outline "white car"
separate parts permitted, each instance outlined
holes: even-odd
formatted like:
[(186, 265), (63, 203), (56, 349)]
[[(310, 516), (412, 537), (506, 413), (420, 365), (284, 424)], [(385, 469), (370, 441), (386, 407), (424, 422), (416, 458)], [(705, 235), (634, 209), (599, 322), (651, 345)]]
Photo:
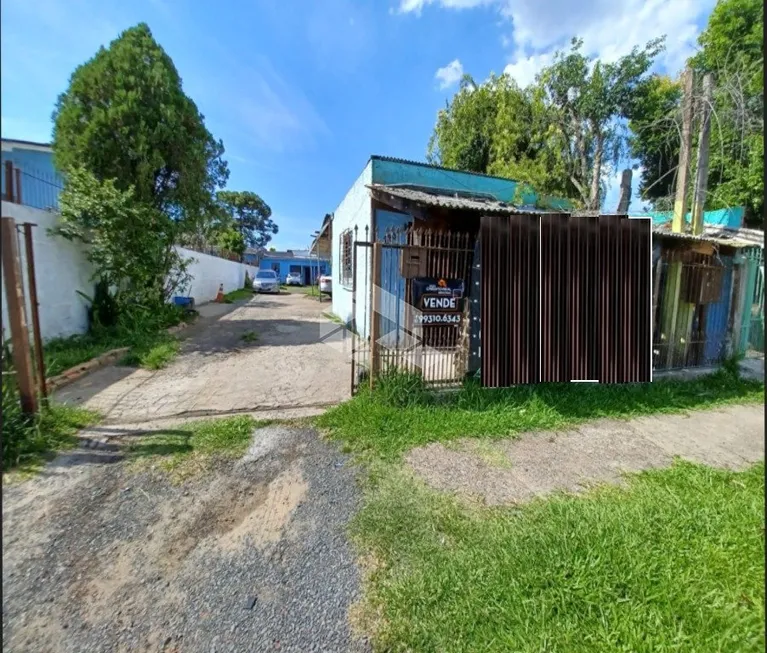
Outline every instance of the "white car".
[(280, 293), (280, 286), (279, 279), (275, 271), (271, 270), (259, 270), (256, 274), (253, 283), (253, 289), (255, 292), (274, 293)]
[(300, 272), (290, 272), (287, 276), (285, 285), (289, 286), (293, 285), (298, 286), (302, 286), (303, 284), (302, 278)]
[(321, 275), (319, 279), (319, 288), (321, 293), (332, 294), (332, 277), (329, 275)]

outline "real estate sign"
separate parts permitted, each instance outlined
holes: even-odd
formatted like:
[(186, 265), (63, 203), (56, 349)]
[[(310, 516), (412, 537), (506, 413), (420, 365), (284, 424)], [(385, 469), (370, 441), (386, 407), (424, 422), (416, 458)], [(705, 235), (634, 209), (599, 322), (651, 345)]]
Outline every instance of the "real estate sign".
[(413, 278), (413, 305), (419, 311), (415, 316), (415, 324), (424, 326), (461, 325), (464, 291), (464, 281), (460, 279), (453, 279), (422, 277)]

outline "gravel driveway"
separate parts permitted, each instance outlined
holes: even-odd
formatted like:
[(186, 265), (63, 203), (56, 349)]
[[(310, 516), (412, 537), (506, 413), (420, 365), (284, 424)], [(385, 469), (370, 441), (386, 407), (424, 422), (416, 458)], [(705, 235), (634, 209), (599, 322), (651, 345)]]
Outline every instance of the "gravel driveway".
[(352, 638), (346, 613), (360, 590), (357, 569), (345, 535), (345, 526), (358, 504), (356, 471), (338, 451), (310, 430), (274, 426), (256, 430), (252, 449), (242, 460), (218, 463), (216, 469), (175, 487), (160, 472), (134, 472), (116, 450), (82, 450), (58, 458), (41, 476), (3, 491), (3, 649), (9, 651), (49, 652), (197, 651), (365, 651), (367, 643)]
[[(331, 308), (329, 301), (320, 303), (301, 294), (255, 295), (250, 301), (236, 305), (211, 304), (200, 307), (201, 319), (183, 333), (181, 353), (171, 365), (158, 371), (115, 366), (100, 369), (56, 393), (56, 401), (83, 405), (102, 413), (106, 424), (122, 426), (173, 418), (253, 412), (269, 412), (287, 417), (317, 413), (324, 406), (339, 403), (349, 397), (350, 369), (347, 341), (341, 341), (342, 329), (322, 315)], [(242, 336), (255, 333), (255, 341)]]

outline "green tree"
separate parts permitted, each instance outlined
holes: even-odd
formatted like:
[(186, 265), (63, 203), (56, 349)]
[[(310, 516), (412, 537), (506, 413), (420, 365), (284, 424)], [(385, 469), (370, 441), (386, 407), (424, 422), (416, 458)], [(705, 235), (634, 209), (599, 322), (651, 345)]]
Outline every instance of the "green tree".
[(116, 189), (125, 190), (132, 186), (134, 201), (165, 213), (175, 221), (181, 230), (201, 219), (214, 200), (214, 190), (225, 185), (228, 175), (227, 163), (223, 160), (223, 144), (213, 138), (195, 104), (183, 91), (180, 77), (170, 57), (154, 39), (147, 25), (142, 23), (125, 31), (106, 48), (101, 47), (94, 57), (77, 68), (71, 76), (68, 89), (59, 97), (54, 113), (53, 151), (57, 166), (65, 172), (81, 165), (101, 181), (112, 179)]
[(217, 246), (226, 251), (236, 254), (240, 257), (242, 257), (247, 247), (246, 243), (241, 233), (234, 229), (226, 229), (218, 234), (216, 242)]
[(674, 80), (667, 76), (654, 75), (643, 85), (637, 91), (629, 127), (631, 134), (629, 139), (632, 156), (640, 161), (642, 173), (639, 183), (639, 188), (642, 198), (648, 201), (660, 210), (671, 210), (673, 203), (673, 197), (679, 153), (681, 121), (680, 103), (681, 99), (681, 86), (678, 80)]
[(255, 193), (248, 191), (219, 191), (216, 197), (224, 213), (229, 219), (231, 224), (241, 235), (246, 245), (253, 247), (264, 247), (271, 239), (273, 235), (278, 233), (278, 226), (271, 220), (271, 208)]
[(68, 169), (66, 185), (59, 199), (60, 219), (52, 232), (69, 240), (76, 240), (86, 244), (86, 255), (94, 270), (94, 276), (107, 287), (115, 289), (118, 303), (120, 307), (149, 306), (164, 302), (180, 286), (186, 282), (186, 263), (173, 246), (174, 226), (169, 217), (157, 209), (137, 202), (132, 187), (121, 191), (113, 180), (100, 181), (89, 171), (82, 167)]
[(663, 50), (663, 39), (653, 39), (642, 48), (636, 47), (627, 55), (614, 62), (594, 61), (581, 52), (582, 40), (574, 38), (569, 52), (556, 52), (553, 64), (540, 73), (538, 83), (545, 93), (545, 101), (549, 108), (557, 144), (556, 149), (561, 153), (570, 181), (575, 188), (584, 208), (598, 211), (604, 191), (604, 174), (610, 165), (615, 165), (626, 154), (626, 141), (620, 122), (630, 119), (635, 108), (635, 98), (639, 90), (647, 81), (647, 74), (655, 58)]

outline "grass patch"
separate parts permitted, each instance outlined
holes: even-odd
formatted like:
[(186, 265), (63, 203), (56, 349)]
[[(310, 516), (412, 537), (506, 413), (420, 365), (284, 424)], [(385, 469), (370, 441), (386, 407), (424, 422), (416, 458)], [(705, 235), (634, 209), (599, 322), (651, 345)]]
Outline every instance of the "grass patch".
[(154, 337), (146, 339), (134, 345), (120, 362), (122, 365), (143, 367), (147, 369), (156, 370), (166, 367), (177, 355), (181, 344), (175, 337), (165, 333), (158, 333)]
[(203, 471), (214, 458), (240, 457), (244, 454), (250, 442), (253, 430), (268, 423), (257, 421), (249, 416), (237, 416), (221, 419), (194, 421), (179, 427), (155, 432), (150, 435), (143, 436), (128, 449), (128, 456), (136, 469), (144, 469), (148, 466), (158, 468), (171, 474), (174, 480), (179, 481)]
[(337, 324), (342, 325), (346, 324), (340, 317), (329, 311), (322, 312), (322, 314), (325, 318)]
[(253, 290), (249, 288), (242, 288), (229, 292), (224, 295), (224, 303), (233, 303), (239, 301), (251, 299), (253, 296)]
[(253, 330), (249, 330), (242, 334), (241, 338), (244, 342), (249, 343), (253, 343), (257, 342), (258, 338), (258, 334)]
[(42, 408), (38, 416), (30, 419), (22, 415), (18, 406), (18, 397), (13, 398), (7, 402), (4, 392), (3, 411), (2, 438), (4, 482), (22, 480), (38, 472), (46, 462), (54, 457), (57, 452), (74, 447), (77, 443), (76, 435), (82, 429), (100, 422), (100, 416), (95, 412), (81, 408), (52, 403)]
[(352, 400), (330, 409), (316, 419), (316, 424), (335, 438), (343, 441), (347, 450), (392, 459), (413, 447), (437, 441), (444, 442), (463, 437), (500, 438), (531, 430), (557, 430), (598, 418), (626, 419), (647, 414), (676, 413), (737, 403), (764, 402), (764, 385), (758, 382), (743, 380), (730, 370), (721, 370), (692, 380), (664, 379), (647, 384), (599, 385), (585, 384), (543, 384), (501, 389), (483, 389), (475, 382), (469, 382), (456, 392), (436, 395), (425, 390), (419, 377), (401, 374), (382, 378), (373, 392), (364, 386)]
[(283, 292), (294, 294), (301, 294), (313, 296), (318, 296), (318, 290), (317, 286), (312, 285), (308, 286), (301, 286), (287, 285), (281, 284), (279, 289)]
[(724, 471), (678, 461), (671, 468), (632, 475), (626, 488), (605, 486), (580, 496), (560, 495), (515, 509), (465, 508), (452, 498), (433, 492), (394, 465), (378, 463), (365, 505), (352, 524), (353, 538), (367, 566), (365, 593), (356, 622), (372, 634), (375, 651), (493, 652), (690, 651), (764, 651), (764, 463), (743, 472)]

